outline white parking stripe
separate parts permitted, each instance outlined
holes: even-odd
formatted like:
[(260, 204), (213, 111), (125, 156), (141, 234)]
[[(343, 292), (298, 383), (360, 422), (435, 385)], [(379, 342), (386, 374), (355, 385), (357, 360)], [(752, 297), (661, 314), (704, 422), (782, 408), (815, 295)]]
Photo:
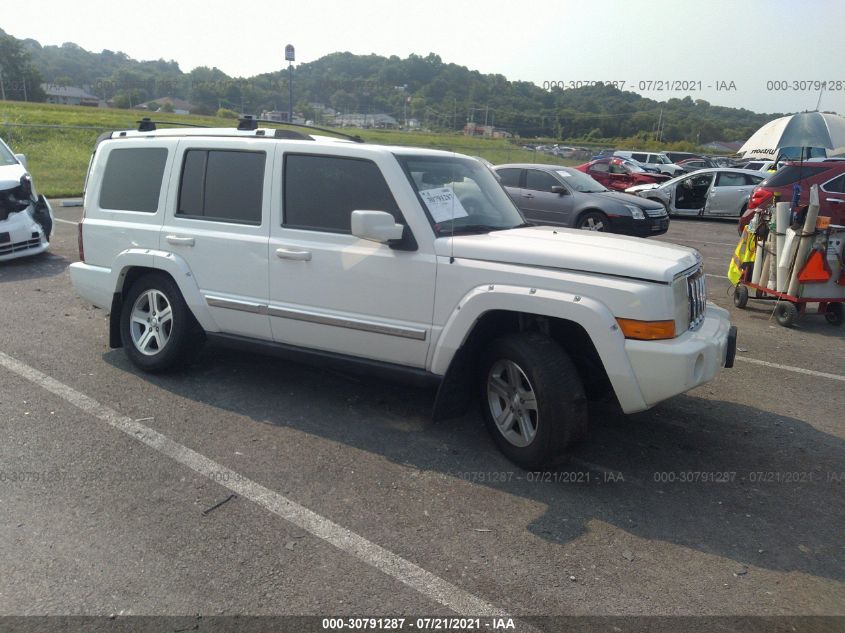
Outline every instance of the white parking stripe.
[(58, 222), (67, 224), (78, 225), (78, 222), (74, 221), (65, 220), (60, 218), (54, 218), (55, 221)]
[(803, 374), (845, 382), (845, 376), (806, 369), (798, 367), (783, 365), (745, 357), (737, 355), (735, 360), (749, 363)]
[(709, 273), (705, 273), (706, 276), (711, 277), (725, 279), (729, 279), (729, 277), (722, 275), (718, 275)]
[(699, 244), (703, 246), (712, 245), (718, 245), (736, 247), (737, 243), (730, 243), (716, 242), (698, 239), (698, 240), (683, 239), (679, 238), (672, 237), (670, 238), (663, 239), (659, 241), (670, 242), (685, 242), (695, 244)]
[(125, 416), (14, 358), (0, 352), (0, 366), (60, 397), (74, 406), (183, 465), (263, 507), (278, 516), (407, 585), (423, 595), (464, 616), (492, 617), (505, 615), (504, 611), (465, 591), (384, 548), (279, 494), (172, 440), (158, 432)]

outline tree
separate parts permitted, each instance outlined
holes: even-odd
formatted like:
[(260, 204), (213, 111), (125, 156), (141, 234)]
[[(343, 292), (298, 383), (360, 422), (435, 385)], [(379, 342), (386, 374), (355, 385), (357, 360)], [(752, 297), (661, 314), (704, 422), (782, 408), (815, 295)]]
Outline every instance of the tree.
[(0, 98), (9, 100), (30, 101), (45, 101), (46, 95), (41, 87), (42, 77), (32, 64), (30, 56), (24, 49), (20, 41), (5, 34), (0, 34)]

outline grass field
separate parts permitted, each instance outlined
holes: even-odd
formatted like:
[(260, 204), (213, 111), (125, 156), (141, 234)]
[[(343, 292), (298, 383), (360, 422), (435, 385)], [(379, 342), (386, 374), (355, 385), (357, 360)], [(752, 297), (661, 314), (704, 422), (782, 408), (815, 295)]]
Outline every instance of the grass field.
[[(94, 143), (101, 133), (114, 130), (136, 128), (138, 119), (145, 115), (137, 111), (0, 101), (0, 135), (15, 152), (25, 154), (38, 191), (50, 197), (75, 196), (81, 195), (88, 163)], [(346, 129), (348, 133), (358, 134), (368, 142), (395, 145), (406, 145), (442, 149), (482, 157), (495, 164), (511, 162), (574, 164), (549, 155), (523, 150), (519, 146), (504, 140), (473, 138), (455, 134)], [(235, 120), (211, 117), (162, 113), (154, 116), (161, 119), (218, 127), (235, 127)]]

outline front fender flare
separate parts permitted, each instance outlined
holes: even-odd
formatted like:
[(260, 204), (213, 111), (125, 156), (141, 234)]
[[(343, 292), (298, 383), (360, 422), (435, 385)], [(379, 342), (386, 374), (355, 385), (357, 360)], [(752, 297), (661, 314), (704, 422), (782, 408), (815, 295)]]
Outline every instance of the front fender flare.
[(590, 338), (601, 360), (614, 391), (626, 410), (638, 407), (642, 409), (647, 408), (625, 348), (625, 339), (612, 313), (603, 303), (588, 297), (557, 291), (508, 285), (486, 285), (474, 288), (459, 301), (443, 328), (435, 344), (430, 363), (430, 372), (439, 375), (445, 375), (455, 355), (461, 347), (477, 322), (486, 312), (502, 310), (569, 320), (581, 326)]

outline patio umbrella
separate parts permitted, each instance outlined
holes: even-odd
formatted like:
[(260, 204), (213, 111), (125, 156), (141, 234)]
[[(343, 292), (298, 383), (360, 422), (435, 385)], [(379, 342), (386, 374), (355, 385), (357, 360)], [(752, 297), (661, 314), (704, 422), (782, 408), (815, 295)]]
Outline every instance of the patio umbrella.
[(845, 145), (845, 117), (833, 114), (814, 112), (803, 112), (770, 121), (755, 132), (739, 151), (745, 158), (760, 158), (777, 159), (780, 152), (786, 148), (817, 148), (832, 149)]

